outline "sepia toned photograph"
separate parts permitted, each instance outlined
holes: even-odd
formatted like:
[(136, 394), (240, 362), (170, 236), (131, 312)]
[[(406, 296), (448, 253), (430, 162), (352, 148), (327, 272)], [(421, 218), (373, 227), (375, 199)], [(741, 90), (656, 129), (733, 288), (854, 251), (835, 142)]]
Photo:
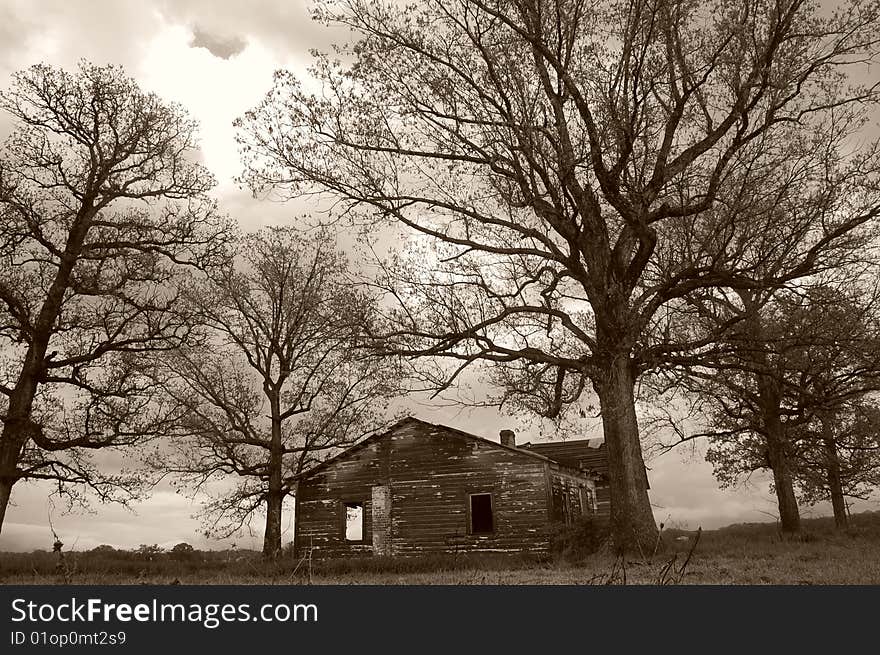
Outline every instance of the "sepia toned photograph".
[[(77, 0), (0, 1), (0, 586), (401, 585), (481, 586), (880, 585), (880, 3), (873, 0)], [(75, 632), (39, 643), (24, 630), (3, 638), (4, 645), (96, 645)], [(22, 600), (11, 620), (35, 620)], [(305, 601), (286, 610), (311, 620)]]

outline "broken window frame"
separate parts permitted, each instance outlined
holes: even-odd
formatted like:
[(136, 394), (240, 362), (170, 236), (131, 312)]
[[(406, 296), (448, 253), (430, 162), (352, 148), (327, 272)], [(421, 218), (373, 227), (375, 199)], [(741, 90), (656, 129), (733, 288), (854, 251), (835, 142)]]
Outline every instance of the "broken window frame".
[(550, 515), (551, 521), (562, 523), (567, 523), (566, 501), (565, 488), (560, 484), (556, 484), (557, 480), (551, 480), (550, 487)]
[[(358, 499), (348, 499), (341, 501), (340, 505), (341, 509), (341, 535), (344, 542), (348, 544), (361, 544), (366, 542), (366, 505), (365, 501)], [(348, 506), (359, 506), (361, 509), (360, 521), (361, 529), (361, 539), (348, 539)]]
[(582, 484), (572, 483), (566, 486), (566, 503), (568, 515), (568, 523), (573, 524), (586, 514), (583, 507)]
[(595, 487), (593, 488), (585, 485), (581, 487), (581, 500), (582, 508), (584, 508), (584, 515), (591, 515), (597, 513), (597, 500)]
[[(468, 525), (467, 523), (468, 534), (477, 536), (494, 534), (496, 530), (495, 504), (493, 492), (486, 491), (484, 492), (473, 492), (468, 494), (467, 511), (467, 515)], [(487, 531), (483, 530), (478, 531), (474, 529), (473, 498), (477, 496), (489, 496), (489, 518), (491, 522), (491, 529)]]

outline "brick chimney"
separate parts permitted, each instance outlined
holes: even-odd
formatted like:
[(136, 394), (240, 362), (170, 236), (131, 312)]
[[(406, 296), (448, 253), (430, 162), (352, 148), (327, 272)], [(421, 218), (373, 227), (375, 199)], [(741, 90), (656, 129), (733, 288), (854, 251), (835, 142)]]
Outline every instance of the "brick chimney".
[(516, 440), (514, 431), (506, 429), (500, 431), (501, 444), (507, 446), (512, 447), (516, 447)]

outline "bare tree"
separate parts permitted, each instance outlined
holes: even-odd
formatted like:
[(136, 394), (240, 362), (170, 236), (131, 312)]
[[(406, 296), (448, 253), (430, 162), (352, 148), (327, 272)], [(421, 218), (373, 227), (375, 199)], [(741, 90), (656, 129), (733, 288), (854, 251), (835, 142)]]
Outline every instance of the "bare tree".
[(864, 396), (839, 404), (833, 409), (825, 409), (815, 421), (806, 426), (796, 464), (796, 482), (804, 502), (811, 504), (821, 501), (831, 501), (836, 527), (845, 530), (849, 525), (847, 498), (867, 499), (880, 488), (880, 412), (875, 404)]
[[(729, 264), (769, 235), (730, 212), (723, 226), (712, 209), (732, 199), (756, 157), (783, 156), (786, 142), (803, 143), (831, 112), (876, 103), (876, 89), (847, 85), (846, 67), (870, 60), (877, 51), (877, 6), (855, 2), (825, 17), (803, 0), (695, 3), (675, 0), (485, 0), (431, 1), (403, 7), (390, 1), (342, 0), (319, 5), (318, 18), (351, 28), (361, 39), (340, 52), (340, 61), (321, 56), (312, 70), (322, 90), (311, 94), (289, 73), (278, 73), (274, 91), (242, 121), (246, 177), (254, 189), (323, 190), (338, 198), (346, 214), (369, 221), (390, 220), (427, 237), (434, 250), (403, 269), (390, 265), (386, 288), (401, 303), (380, 338), (395, 353), (447, 358), (456, 363), (445, 383), (471, 362), (486, 361), (517, 367), (517, 389), (541, 390), (542, 412), (555, 417), (591, 386), (598, 396), (609, 455), (613, 537), (617, 546), (654, 547), (657, 532), (648, 497), (634, 397), (635, 383), (643, 373), (712, 342), (713, 334), (675, 342), (664, 328), (667, 307), (694, 290), (756, 283)], [(813, 226), (818, 249), (869, 217), (853, 212), (847, 221)], [(672, 225), (690, 226), (688, 248), (671, 256)], [(788, 272), (804, 276), (816, 262), (810, 246), (799, 254), (803, 267)], [(786, 235), (778, 215), (772, 236)]]
[(382, 425), (387, 398), (398, 389), (398, 380), (385, 359), (372, 357), (364, 350), (366, 321), (371, 320), (372, 300), (355, 285), (346, 260), (327, 233), (299, 233), (294, 229), (268, 228), (240, 239), (237, 261), (188, 290), (188, 301), (205, 326), (206, 340), (201, 347), (180, 349), (164, 356), (162, 365), (172, 376), (166, 387), (170, 399), (182, 407), (173, 447), (159, 453), (159, 466), (202, 492), (208, 482), (228, 482), (229, 476), (238, 476), (236, 487), (221, 492), (205, 508), (215, 534), (229, 536), (260, 510), (267, 512), (263, 554), (274, 557), (281, 549), (283, 501), (295, 492), (296, 476), (313, 463)]
[[(846, 522), (839, 446), (847, 453), (846, 477), (860, 487), (871, 478), (870, 436), (833, 428), (833, 416), (843, 421), (852, 408), (864, 404), (866, 395), (880, 388), (880, 352), (878, 348), (877, 297), (873, 268), (868, 268), (873, 283), (868, 287), (839, 268), (832, 273), (838, 278), (834, 286), (826, 281), (811, 286), (802, 283), (791, 289), (765, 290), (762, 295), (741, 291), (738, 304), (729, 302), (711, 312), (703, 303), (692, 319), (730, 324), (731, 313), (740, 317), (710, 357), (705, 357), (699, 366), (685, 366), (682, 374), (672, 376), (675, 385), (700, 397), (704, 428), (679, 436), (678, 442), (709, 436), (711, 445), (707, 455), (721, 481), (727, 486), (757, 470), (768, 469), (772, 472), (782, 531), (797, 532), (801, 526), (795, 486), (803, 488), (805, 498), (815, 503), (820, 488), (827, 488), (839, 526)], [(858, 464), (868, 468), (856, 473)], [(820, 476), (826, 484), (817, 484)]]
[(177, 309), (177, 284), (184, 268), (209, 266), (226, 242), (226, 226), (204, 194), (214, 180), (195, 160), (195, 124), (177, 107), (143, 91), (117, 67), (98, 67), (84, 62), (74, 74), (39, 64), (15, 75), (10, 89), (0, 95), (0, 106), (16, 123), (0, 155), (0, 414), (0, 527), (14, 486), (20, 480), (54, 480), (58, 491), (74, 493), (85, 484), (106, 500), (117, 490), (130, 493), (131, 476), (102, 475), (88, 456), (93, 450), (127, 446), (163, 432), (169, 408), (154, 402), (157, 386), (140, 358), (143, 354), (184, 344), (193, 326)]
[(877, 411), (870, 397), (880, 391), (880, 290), (875, 270), (871, 270), (872, 285), (849, 284), (844, 291), (820, 286), (791, 312), (791, 322), (798, 321), (806, 327), (807, 339), (795, 360), (796, 375), (789, 385), (799, 396), (808, 418), (796, 436), (801, 444), (795, 468), (796, 481), (806, 501), (812, 503), (819, 499), (831, 501), (837, 528), (846, 528), (848, 523), (845, 496), (860, 497), (880, 481), (880, 442), (877, 435)]

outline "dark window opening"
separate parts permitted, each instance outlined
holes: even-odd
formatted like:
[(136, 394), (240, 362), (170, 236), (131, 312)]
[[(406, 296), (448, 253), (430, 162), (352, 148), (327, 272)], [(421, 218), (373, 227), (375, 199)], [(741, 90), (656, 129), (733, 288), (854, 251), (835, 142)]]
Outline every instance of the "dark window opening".
[(551, 491), (552, 495), (552, 503), (551, 507), (552, 511), (552, 520), (563, 522), (566, 520), (565, 498), (563, 490), (560, 486), (554, 484)]
[(345, 539), (348, 541), (363, 541), (364, 524), (364, 505), (360, 502), (344, 502), (345, 514)]
[(494, 526), (493, 519), (492, 496), (487, 492), (482, 494), (474, 494), (470, 496), (470, 512), (471, 534), (489, 533), (493, 532)]

